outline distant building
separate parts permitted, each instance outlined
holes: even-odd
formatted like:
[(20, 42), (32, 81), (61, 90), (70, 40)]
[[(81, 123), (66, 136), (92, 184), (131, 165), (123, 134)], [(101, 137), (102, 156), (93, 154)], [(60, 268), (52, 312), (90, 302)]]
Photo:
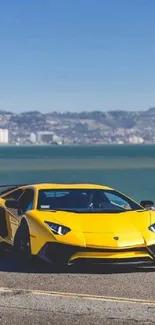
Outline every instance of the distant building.
[(144, 139), (141, 137), (135, 136), (131, 136), (133, 137), (129, 137), (129, 143), (134, 144), (139, 144), (144, 143)]
[(35, 144), (37, 142), (37, 138), (35, 133), (31, 133), (30, 136), (30, 142)]
[(3, 144), (7, 144), (9, 142), (8, 137), (8, 129), (0, 129), (0, 143)]
[(37, 131), (36, 138), (37, 143), (49, 143), (53, 142), (53, 134), (54, 136), (53, 132), (43, 131), (39, 131), (38, 133)]

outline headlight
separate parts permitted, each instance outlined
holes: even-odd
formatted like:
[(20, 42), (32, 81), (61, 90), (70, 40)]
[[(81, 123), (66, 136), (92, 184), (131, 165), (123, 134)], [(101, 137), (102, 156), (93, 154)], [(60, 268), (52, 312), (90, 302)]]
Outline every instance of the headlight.
[(71, 229), (67, 227), (54, 223), (50, 222), (44, 222), (47, 224), (54, 234), (63, 235), (67, 234)]
[(148, 228), (150, 231), (155, 232), (155, 223), (150, 226)]

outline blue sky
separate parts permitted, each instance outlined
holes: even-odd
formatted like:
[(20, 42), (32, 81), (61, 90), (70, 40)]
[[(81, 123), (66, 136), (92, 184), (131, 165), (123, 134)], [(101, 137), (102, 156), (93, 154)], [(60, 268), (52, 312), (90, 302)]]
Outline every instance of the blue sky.
[(56, 110), (60, 111), (105, 110), (119, 109), (140, 110), (146, 109), (155, 105), (155, 0), (5, 0), (1, 0), (0, 5), (0, 108), (18, 112), (29, 110), (38, 110), (45, 112)]

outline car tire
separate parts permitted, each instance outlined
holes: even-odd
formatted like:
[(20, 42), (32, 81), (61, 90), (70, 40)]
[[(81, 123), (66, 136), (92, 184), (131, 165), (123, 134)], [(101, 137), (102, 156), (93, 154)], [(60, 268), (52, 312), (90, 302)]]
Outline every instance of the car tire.
[(31, 252), (30, 238), (29, 229), (27, 224), (26, 221), (23, 221), (17, 231), (14, 240), (14, 251), (18, 256), (22, 264), (26, 264), (30, 262), (32, 257)]

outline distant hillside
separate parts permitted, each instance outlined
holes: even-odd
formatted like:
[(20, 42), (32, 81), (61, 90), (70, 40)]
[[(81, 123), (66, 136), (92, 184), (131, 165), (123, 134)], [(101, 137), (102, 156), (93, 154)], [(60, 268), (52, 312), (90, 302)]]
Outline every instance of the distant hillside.
[(69, 141), (95, 141), (102, 140), (106, 142), (110, 140), (111, 141), (123, 141), (124, 137), (127, 138), (132, 135), (142, 137), (148, 141), (154, 141), (155, 137), (155, 106), (145, 111), (127, 111), (117, 110), (105, 112), (101, 111), (84, 112), (66, 112), (62, 113), (54, 111), (44, 114), (38, 111), (25, 112), (18, 114), (2, 110), (0, 110), (0, 128), (9, 128), (10, 136), (11, 141), (16, 141), (16, 137), (22, 138), (26, 137), (28, 139), (30, 133), (40, 131), (52, 131), (58, 136)]

